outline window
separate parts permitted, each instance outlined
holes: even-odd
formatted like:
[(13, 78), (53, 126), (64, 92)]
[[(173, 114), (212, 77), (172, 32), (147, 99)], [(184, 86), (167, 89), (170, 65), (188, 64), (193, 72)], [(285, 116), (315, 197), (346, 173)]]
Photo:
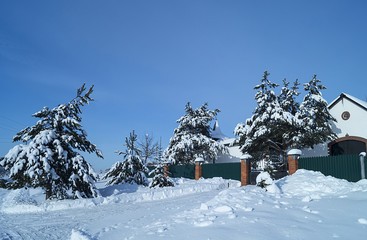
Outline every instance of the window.
[(350, 113), (348, 111), (344, 111), (341, 116), (343, 120), (348, 120), (350, 117)]

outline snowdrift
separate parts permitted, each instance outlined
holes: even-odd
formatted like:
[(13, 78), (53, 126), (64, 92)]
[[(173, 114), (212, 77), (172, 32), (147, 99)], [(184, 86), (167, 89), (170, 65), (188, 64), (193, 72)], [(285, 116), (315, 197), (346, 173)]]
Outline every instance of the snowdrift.
[[(45, 197), (41, 189), (24, 189), (10, 190), (0, 189), (0, 211), (4, 213), (22, 213), (43, 212), (60, 210), (78, 208), (92, 208), (101, 205), (135, 202), (152, 201), (160, 200), (168, 198), (173, 198), (195, 193), (232, 188), (231, 193), (223, 192), (217, 196), (222, 197), (227, 194), (229, 200), (232, 193), (238, 201), (242, 201), (252, 195), (272, 194), (279, 195), (290, 198), (299, 198), (303, 201), (310, 201), (324, 197), (332, 197), (345, 194), (356, 191), (367, 191), (367, 180), (362, 180), (356, 183), (352, 183), (345, 180), (337, 179), (330, 176), (325, 176), (319, 172), (303, 170), (298, 170), (294, 175), (285, 177), (275, 182), (266, 188), (267, 191), (258, 187), (250, 186), (239, 188), (240, 182), (232, 180), (225, 180), (220, 178), (193, 180), (178, 178), (180, 179), (174, 179), (176, 187), (172, 187), (149, 189), (151, 188), (128, 184), (122, 184), (113, 186), (105, 187), (105, 180), (96, 184), (102, 196), (97, 198), (69, 200), (45, 201)], [(217, 209), (219, 211), (229, 210), (225, 207)], [(221, 202), (226, 202), (222, 198)]]
[(106, 187), (105, 185), (106, 181), (102, 181), (96, 184), (102, 196), (102, 197), (86, 199), (64, 200), (55, 200), (45, 201), (45, 196), (41, 188), (33, 189), (24, 189), (10, 190), (0, 189), (0, 211), (4, 213), (24, 213), (41, 212), (61, 210), (77, 208), (90, 208), (102, 205), (136, 202), (151, 201), (160, 200), (168, 198), (173, 198), (190, 194), (228, 188), (229, 187), (239, 187), (240, 185), (239, 181), (229, 180), (225, 180), (221, 178), (205, 179), (207, 180), (201, 179), (198, 181), (180, 178), (178, 178), (173, 180), (175, 181), (175, 187), (157, 188), (153, 188), (153, 189), (134, 184), (122, 184)]

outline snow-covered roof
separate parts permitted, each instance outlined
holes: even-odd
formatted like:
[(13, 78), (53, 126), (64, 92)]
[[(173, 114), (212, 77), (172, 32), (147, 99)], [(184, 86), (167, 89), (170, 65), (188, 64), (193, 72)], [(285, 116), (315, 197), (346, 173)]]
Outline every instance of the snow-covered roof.
[(355, 97), (351, 95), (345, 93), (341, 93), (340, 96), (339, 96), (329, 104), (328, 108), (330, 109), (336, 105), (342, 98), (346, 98), (349, 99), (349, 100), (362, 108), (367, 111), (367, 102), (366, 102)]
[(228, 137), (222, 133), (221, 129), (220, 129), (218, 121), (216, 120), (215, 124), (214, 125), (213, 129), (211, 133), (211, 137), (214, 139), (219, 140), (223, 140), (228, 139)]

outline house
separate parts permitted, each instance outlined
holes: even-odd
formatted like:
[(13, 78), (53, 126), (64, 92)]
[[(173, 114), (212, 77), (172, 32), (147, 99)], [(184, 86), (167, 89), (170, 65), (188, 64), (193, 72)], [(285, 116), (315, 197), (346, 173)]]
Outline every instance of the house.
[[(302, 149), (302, 157), (324, 156), (333, 155), (356, 154), (363, 152), (367, 152), (367, 102), (364, 101), (345, 93), (341, 93), (337, 98), (328, 105), (329, 110), (331, 114), (338, 122), (332, 123), (332, 129), (337, 135), (337, 139), (331, 142), (317, 145), (312, 149)], [(239, 162), (242, 154), (239, 146), (235, 142), (236, 138), (230, 138), (223, 134), (219, 126), (218, 121), (216, 121), (211, 133), (211, 137), (217, 141), (222, 142), (228, 149), (228, 153), (220, 154), (214, 162), (216, 163)], [(269, 150), (270, 158), (277, 160), (276, 156), (280, 157), (278, 161), (282, 162), (283, 160), (281, 155), (277, 149), (269, 145)]]
[(222, 143), (223, 145), (227, 147), (228, 151), (228, 153), (219, 154), (219, 156), (215, 159), (213, 163), (222, 163), (235, 162), (239, 162), (241, 161), (240, 157), (243, 155), (241, 151), (239, 146), (235, 144), (235, 142), (236, 138), (230, 138), (222, 133), (221, 129), (220, 129), (218, 121), (216, 121), (213, 128), (211, 133), (211, 137), (215, 140)]
[(352, 154), (358, 154), (367, 150), (367, 102), (364, 101), (345, 93), (341, 93), (335, 100), (330, 103), (328, 107), (331, 115), (338, 121), (332, 124), (332, 130), (336, 133), (338, 138), (331, 142), (318, 145), (313, 149), (303, 149), (302, 152), (304, 157), (319, 156)]

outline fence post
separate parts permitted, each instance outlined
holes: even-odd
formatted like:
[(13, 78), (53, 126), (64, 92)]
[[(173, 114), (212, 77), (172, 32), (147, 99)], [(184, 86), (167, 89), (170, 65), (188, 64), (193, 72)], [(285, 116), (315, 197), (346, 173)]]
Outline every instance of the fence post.
[(245, 154), (241, 156), (241, 186), (245, 186), (249, 184), (250, 184), (250, 180), (251, 166), (251, 160), (252, 156), (248, 154)]
[(163, 167), (164, 171), (164, 177), (168, 177), (169, 169), (169, 162), (165, 162), (163, 163), (164, 169)]
[(298, 160), (301, 155), (302, 155), (302, 151), (298, 149), (292, 149), (288, 152), (287, 156), (288, 155), (289, 174), (290, 175), (294, 174), (298, 169)]
[(365, 168), (364, 159), (366, 155), (366, 153), (365, 152), (361, 152), (359, 155), (360, 157), (361, 173), (361, 179), (366, 179), (365, 174)]
[(195, 159), (195, 180), (199, 180), (201, 178), (202, 174), (202, 164), (204, 161), (204, 159), (199, 157)]

